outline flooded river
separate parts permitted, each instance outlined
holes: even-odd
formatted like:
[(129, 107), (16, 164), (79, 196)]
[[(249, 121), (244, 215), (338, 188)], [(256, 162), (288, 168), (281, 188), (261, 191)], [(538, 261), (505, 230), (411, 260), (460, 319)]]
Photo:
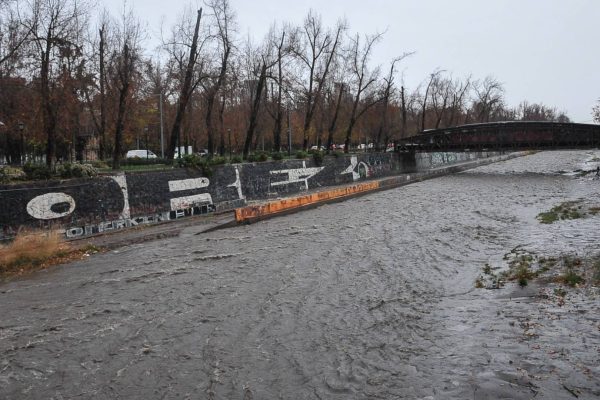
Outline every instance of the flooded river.
[(0, 398), (67, 399), (77, 398), (202, 399), (496, 399), (560, 399), (600, 397), (600, 317), (598, 296), (580, 295), (576, 311), (531, 297), (539, 288), (476, 289), (474, 283), (485, 264), (502, 268), (505, 255), (518, 246), (535, 253), (553, 255), (564, 253), (590, 254), (600, 250), (600, 215), (546, 225), (536, 221), (536, 215), (570, 199), (600, 204), (600, 180), (569, 172), (597, 167), (600, 151), (539, 153), (247, 226), (198, 235), (199, 228), (187, 228), (181, 236), (125, 247), (0, 286)]

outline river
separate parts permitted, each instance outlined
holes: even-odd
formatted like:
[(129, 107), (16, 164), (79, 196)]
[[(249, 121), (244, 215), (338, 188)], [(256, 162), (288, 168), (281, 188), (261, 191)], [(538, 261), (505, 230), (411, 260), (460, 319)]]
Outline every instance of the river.
[(600, 249), (599, 215), (545, 225), (536, 220), (537, 214), (569, 199), (600, 204), (600, 180), (573, 172), (597, 168), (600, 151), (560, 151), (539, 153), (246, 226), (199, 234), (197, 227), (188, 228), (178, 237), (128, 246), (0, 285), (0, 398), (65, 399), (79, 398), (200, 399), (495, 399), (559, 399), (600, 397), (600, 322), (598, 297), (573, 292), (574, 306), (559, 307), (534, 295), (541, 289), (534, 284), (522, 289), (512, 283), (502, 290), (477, 289), (474, 284), (485, 264), (502, 269), (506, 253), (519, 246), (535, 253), (554, 255), (563, 253), (592, 254)]

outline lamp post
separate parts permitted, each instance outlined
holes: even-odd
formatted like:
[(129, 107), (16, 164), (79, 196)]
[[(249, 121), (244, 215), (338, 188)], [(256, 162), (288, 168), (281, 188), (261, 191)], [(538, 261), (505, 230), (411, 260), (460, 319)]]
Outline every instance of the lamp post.
[(148, 153), (149, 149), (148, 142), (148, 126), (146, 126), (144, 127), (145, 139), (146, 157), (148, 160)]
[(163, 127), (163, 99), (162, 90), (160, 94), (159, 92), (159, 101), (160, 121), (160, 136), (161, 154), (161, 158), (164, 159), (164, 148)]
[(21, 165), (23, 165), (26, 158), (25, 155), (24, 135), (23, 133), (25, 127), (23, 122), (19, 120), (18, 124), (18, 128), (20, 133), (20, 137), (21, 151), (20, 150)]
[(229, 128), (227, 129), (228, 135), (229, 151), (229, 155), (231, 161), (232, 156), (232, 152), (231, 135), (231, 129)]
[[(2, 151), (0, 163), (4, 163), (8, 164), (8, 157), (7, 153), (8, 143), (8, 138), (6, 133), (3, 138), (5, 138), (3, 148), (2, 146)], [(1, 120), (0, 123), (0, 133), (6, 126)]]
[(290, 111), (288, 107), (287, 117), (288, 121), (288, 156), (291, 156), (292, 148), (291, 129)]

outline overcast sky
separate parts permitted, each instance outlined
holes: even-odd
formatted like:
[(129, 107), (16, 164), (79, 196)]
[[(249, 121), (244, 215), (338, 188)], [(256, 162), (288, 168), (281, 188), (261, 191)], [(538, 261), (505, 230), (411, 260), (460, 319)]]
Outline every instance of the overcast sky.
[[(513, 107), (523, 100), (542, 103), (566, 111), (574, 122), (591, 122), (591, 108), (600, 96), (600, 0), (369, 0), (230, 0), (236, 13), (241, 36), (251, 35), (258, 41), (265, 35), (274, 20), (299, 24), (310, 8), (321, 14), (325, 23), (332, 27), (340, 17), (345, 17), (352, 31), (363, 33), (386, 32), (383, 41), (379, 43), (372, 62), (385, 65), (394, 57), (414, 50), (414, 55), (402, 62), (401, 71), (406, 87), (414, 89), (434, 70), (443, 69), (458, 77), (472, 76), (479, 79), (491, 74), (505, 85), (507, 103)], [(141, 20), (147, 22), (150, 36), (158, 37), (162, 20), (167, 27), (187, 5), (202, 6), (201, 1), (173, 0), (127, 0)], [(116, 16), (123, 9), (122, 0), (105, 0), (99, 3), (104, 4)]]

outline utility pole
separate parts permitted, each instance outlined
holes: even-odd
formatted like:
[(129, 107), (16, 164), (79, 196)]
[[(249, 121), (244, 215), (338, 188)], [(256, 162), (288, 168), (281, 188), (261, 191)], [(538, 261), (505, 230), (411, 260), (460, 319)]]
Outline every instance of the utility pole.
[(292, 148), (291, 129), (291, 127), (290, 112), (288, 107), (288, 114), (287, 112), (288, 122), (288, 156), (291, 156)]
[(163, 133), (164, 135), (163, 126), (163, 99), (162, 90), (160, 94), (159, 92), (159, 102), (160, 122), (160, 136), (161, 154), (161, 158), (164, 159), (164, 138)]
[(229, 157), (231, 161), (232, 156), (232, 152), (231, 135), (231, 129), (229, 128), (227, 129), (228, 133), (229, 151)]

